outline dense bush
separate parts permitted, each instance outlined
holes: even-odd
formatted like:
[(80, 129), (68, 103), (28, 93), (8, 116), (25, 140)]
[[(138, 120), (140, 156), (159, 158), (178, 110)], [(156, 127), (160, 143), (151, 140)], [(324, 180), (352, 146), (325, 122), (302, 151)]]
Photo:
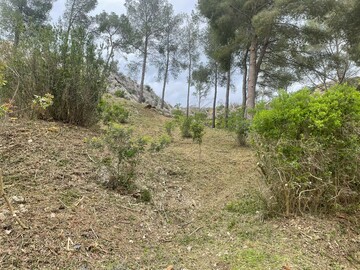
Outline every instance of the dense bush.
[(121, 104), (113, 102), (108, 101), (104, 98), (102, 98), (99, 103), (97, 107), (97, 109), (104, 123), (107, 124), (110, 122), (122, 123), (126, 123), (128, 120), (129, 115), (129, 111), (124, 108)]
[(87, 125), (93, 123), (96, 119), (96, 107), (105, 88), (104, 62), (98, 54), (93, 36), (80, 27), (67, 32), (59, 25), (58, 27), (45, 27), (36, 31), (30, 36), (20, 42), (16, 49), (0, 47), (2, 55), (6, 63), (5, 78), (8, 83), (3, 88), (0, 94), (1, 99), (15, 98), (14, 103), (22, 114), (31, 112), (30, 107), (34, 95), (43, 96), (48, 93), (54, 96), (53, 103), (49, 111), (53, 119), (80, 125)]
[(287, 214), (294, 213), (326, 211), (338, 209), (349, 210), (353, 207), (359, 207), (360, 197), (360, 171), (358, 165), (360, 161), (360, 93), (354, 88), (344, 85), (339, 85), (333, 87), (324, 93), (312, 93), (306, 89), (291, 94), (283, 92), (267, 106), (260, 106), (254, 117), (252, 124), (252, 142), (256, 148), (259, 159), (259, 165), (276, 200), (277, 205)]

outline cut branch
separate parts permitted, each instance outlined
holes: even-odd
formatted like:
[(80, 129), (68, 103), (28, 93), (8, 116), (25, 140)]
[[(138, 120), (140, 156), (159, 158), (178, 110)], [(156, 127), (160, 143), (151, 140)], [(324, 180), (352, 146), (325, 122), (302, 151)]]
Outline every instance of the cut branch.
[(29, 229), (29, 227), (24, 224), (19, 218), (16, 214), (13, 207), (12, 207), (11, 203), (4, 190), (4, 186), (2, 174), (2, 172), (0, 169), (0, 197), (3, 197), (5, 201), (5, 202), (9, 209), (12, 215), (18, 223), (23, 229)]

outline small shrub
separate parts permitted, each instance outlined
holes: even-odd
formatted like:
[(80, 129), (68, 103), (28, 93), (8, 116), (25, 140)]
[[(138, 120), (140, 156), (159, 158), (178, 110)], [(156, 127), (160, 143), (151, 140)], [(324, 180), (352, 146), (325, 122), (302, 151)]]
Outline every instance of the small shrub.
[(116, 97), (121, 98), (125, 98), (125, 92), (126, 91), (122, 90), (119, 89), (115, 91), (114, 94)]
[(173, 132), (175, 128), (176, 124), (174, 121), (169, 121), (165, 123), (165, 127), (166, 133), (169, 134), (167, 135), (171, 137), (173, 136)]
[(140, 190), (140, 195), (139, 200), (142, 202), (147, 203), (151, 202), (152, 198), (151, 193), (148, 189), (144, 189)]
[(192, 137), (194, 142), (200, 145), (202, 144), (202, 142), (204, 134), (204, 126), (201, 122), (197, 121), (194, 121), (191, 125), (190, 129), (192, 133)]
[(47, 108), (53, 105), (53, 100), (54, 96), (51, 94), (47, 93), (43, 96), (34, 95), (34, 100), (33, 98), (31, 107), (33, 112), (38, 117), (36, 118), (43, 119), (50, 118), (49, 111), (48, 113)]
[(110, 123), (107, 130), (102, 138), (92, 138), (89, 142), (94, 148), (102, 148), (106, 155), (100, 160), (100, 164), (106, 168), (110, 176), (107, 185), (110, 188), (126, 192), (134, 190), (136, 186), (133, 180), (136, 171), (135, 170), (138, 160), (139, 154), (145, 150), (145, 142), (142, 138), (135, 140), (132, 138), (132, 129), (127, 129), (116, 123)]
[(14, 105), (13, 105), (10, 100), (9, 102), (5, 103), (0, 105), (0, 118), (2, 118), (6, 116), (8, 114), (13, 112)]
[(178, 121), (183, 117), (185, 116), (184, 112), (179, 108), (177, 109), (172, 110), (172, 114), (177, 121)]
[(241, 117), (241, 118), (238, 119), (237, 127), (236, 125), (235, 132), (237, 137), (237, 141), (240, 146), (245, 146), (246, 144), (247, 136), (249, 132), (250, 127), (250, 123), (248, 120)]
[(146, 85), (145, 86), (145, 90), (149, 92), (152, 92), (153, 91), (151, 87), (152, 86)]
[(151, 142), (150, 147), (150, 151), (157, 152), (159, 152), (169, 145), (171, 142), (171, 137), (170, 137), (166, 135), (162, 135), (159, 139), (159, 140)]
[(109, 102), (104, 99), (101, 99), (98, 105), (98, 112), (99, 112), (104, 123), (105, 124), (112, 122), (119, 123), (125, 123), (128, 121), (129, 113), (121, 104), (117, 103), (113, 103), (113, 104)]
[(191, 129), (191, 125), (193, 120), (192, 117), (182, 117), (180, 120), (180, 127), (181, 137), (184, 138), (192, 138)]

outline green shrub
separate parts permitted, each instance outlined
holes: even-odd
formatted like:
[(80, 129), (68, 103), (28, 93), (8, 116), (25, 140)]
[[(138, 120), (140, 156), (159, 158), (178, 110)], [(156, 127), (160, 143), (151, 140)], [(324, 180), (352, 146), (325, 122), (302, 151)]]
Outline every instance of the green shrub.
[(182, 117), (180, 120), (180, 127), (181, 137), (184, 138), (192, 138), (191, 130), (191, 126), (193, 119), (192, 117)]
[(125, 98), (125, 92), (126, 91), (122, 90), (119, 89), (115, 91), (114, 94), (115, 96), (121, 98)]
[(360, 171), (358, 165), (360, 161), (360, 93), (354, 88), (344, 85), (339, 85), (333, 87), (324, 93), (315, 93), (311, 94), (309, 90), (305, 89), (295, 93), (282, 93), (271, 102), (268, 109), (264, 106), (260, 106), (255, 115), (251, 127), (252, 133), (251, 137), (259, 158), (259, 165), (281, 210), (287, 214), (294, 213), (325, 211), (339, 209), (348, 209), (360, 203)]
[(194, 142), (200, 145), (202, 144), (203, 137), (205, 132), (204, 131), (204, 124), (202, 122), (198, 121), (193, 121), (191, 124), (190, 131), (191, 129), (192, 137)]
[(169, 134), (167, 135), (171, 137), (173, 136), (173, 132), (176, 126), (176, 122), (174, 121), (169, 121), (165, 123), (165, 127), (166, 133)]
[(44, 96), (47, 92), (53, 96), (53, 105), (47, 110), (53, 119), (79, 125), (91, 125), (97, 120), (96, 107), (102, 94), (106, 88), (105, 82), (107, 77), (104, 71), (104, 63), (97, 51), (97, 47), (94, 36), (90, 34), (81, 26), (71, 29), (68, 36), (60, 24), (53, 27), (41, 27), (20, 41), (15, 50), (9, 48), (1, 51), (1, 55), (5, 56), (7, 68), (2, 72), (7, 83), (1, 87), (0, 96), (1, 100), (13, 99), (14, 89), (17, 89), (13, 104), (18, 108), (18, 114), (33, 114), (32, 110), (28, 109), (35, 95)]
[(117, 103), (111, 103), (105, 100), (106, 99), (101, 99), (98, 105), (98, 111), (100, 114), (105, 124), (110, 123), (108, 122), (125, 123), (128, 121), (129, 113), (121, 104)]
[(147, 203), (151, 202), (152, 198), (151, 193), (148, 189), (144, 189), (140, 190), (140, 195), (139, 200), (142, 202)]
[(114, 189), (119, 189), (124, 191), (133, 190), (135, 186), (133, 179), (135, 175), (135, 169), (138, 159), (139, 154), (144, 151), (145, 143), (143, 139), (134, 140), (132, 137), (132, 129), (127, 129), (116, 123), (110, 123), (102, 140), (104, 147), (109, 154), (103, 158), (101, 162), (107, 169), (110, 174), (108, 185), (109, 188)]
[(172, 110), (172, 114), (176, 120), (178, 120), (183, 117), (185, 116), (184, 112), (179, 108), (177, 109)]
[(250, 123), (249, 120), (245, 119), (242, 117), (238, 119), (237, 127), (236, 125), (235, 130), (235, 132), (237, 137), (237, 141), (240, 146), (245, 146), (246, 144), (247, 138), (249, 131), (250, 127)]
[(159, 139), (158, 141), (153, 141), (150, 145), (150, 151), (159, 152), (169, 145), (171, 142), (171, 137), (170, 137), (166, 135), (162, 135)]
[(243, 111), (241, 107), (240, 107), (235, 110), (230, 112), (228, 117), (227, 126), (226, 128), (226, 122), (224, 116), (224, 112), (218, 114), (218, 116), (216, 122), (216, 127), (219, 128), (226, 129), (230, 131), (235, 133), (237, 141), (240, 146), (245, 146), (246, 144), (249, 131), (250, 127), (250, 123), (249, 120), (245, 119), (243, 115)]

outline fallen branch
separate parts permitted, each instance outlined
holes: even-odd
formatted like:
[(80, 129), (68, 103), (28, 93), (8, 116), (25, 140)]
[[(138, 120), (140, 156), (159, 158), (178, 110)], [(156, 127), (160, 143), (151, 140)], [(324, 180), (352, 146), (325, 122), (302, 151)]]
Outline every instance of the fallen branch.
[(189, 234), (189, 236), (193, 235), (194, 234), (198, 231), (204, 227), (198, 227), (198, 228), (194, 230), (194, 231)]
[(0, 169), (0, 197), (3, 197), (10, 211), (10, 212), (15, 219), (18, 223), (23, 229), (29, 229), (29, 227), (24, 224), (19, 218), (16, 214), (13, 207), (12, 206), (9, 199), (6, 194), (4, 190), (4, 186), (2, 174), (2, 172)]

